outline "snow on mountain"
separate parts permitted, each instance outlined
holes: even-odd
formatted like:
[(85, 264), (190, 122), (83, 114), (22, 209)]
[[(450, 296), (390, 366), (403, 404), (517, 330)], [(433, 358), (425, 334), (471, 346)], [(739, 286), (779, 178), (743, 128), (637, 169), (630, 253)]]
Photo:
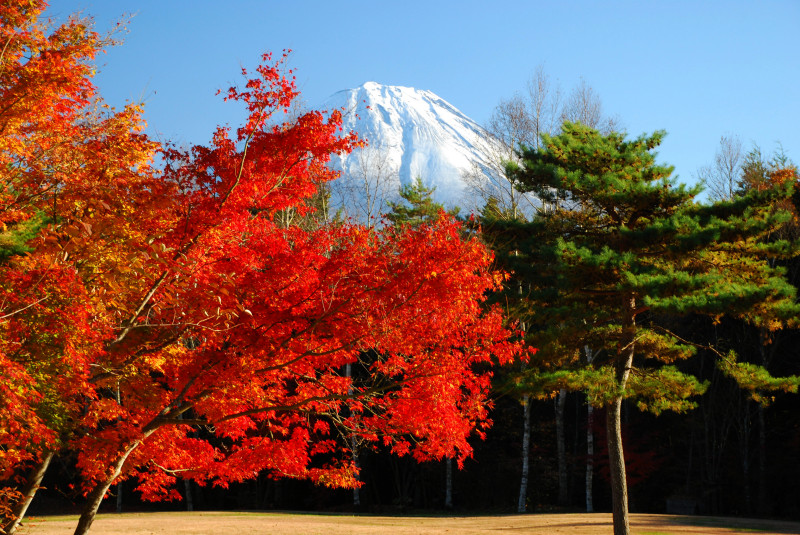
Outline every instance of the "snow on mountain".
[[(368, 82), (359, 87), (334, 93), (322, 106), (326, 110), (343, 109), (345, 114), (344, 130), (356, 132), (370, 144), (367, 149), (334, 159), (333, 166), (342, 171), (342, 175), (333, 188), (346, 189), (352, 193), (361, 191), (360, 197), (372, 195), (365, 188), (380, 186), (365, 184), (369, 180), (382, 180), (392, 196), (396, 193), (401, 184), (406, 185), (420, 177), (427, 187), (435, 187), (434, 199), (449, 208), (457, 205), (467, 212), (482, 204), (475, 198), (465, 180), (465, 175), (488, 175), (490, 169), (497, 166), (497, 156), (500, 150), (483, 128), (443, 99), (429, 91), (399, 86), (390, 86)], [(378, 197), (379, 212), (384, 209), (385, 203)]]

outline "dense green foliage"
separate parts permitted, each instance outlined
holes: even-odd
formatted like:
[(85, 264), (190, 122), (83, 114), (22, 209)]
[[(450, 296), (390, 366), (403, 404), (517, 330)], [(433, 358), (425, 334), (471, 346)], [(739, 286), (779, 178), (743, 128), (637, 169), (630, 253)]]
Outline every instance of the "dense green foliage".
[[(436, 187), (430, 188), (425, 186), (421, 177), (417, 177), (413, 183), (404, 185), (400, 188), (399, 193), (402, 200), (397, 202), (387, 202), (389, 210), (386, 216), (387, 220), (397, 227), (409, 226), (414, 227), (426, 222), (435, 221), (444, 210), (443, 205), (434, 201), (433, 197)], [(458, 215), (458, 208), (447, 213), (452, 216)]]
[[(774, 208), (778, 202), (791, 196), (791, 184), (774, 185), (707, 206), (694, 202), (701, 188), (682, 185), (671, 178), (672, 168), (656, 164), (654, 150), (660, 144), (663, 132), (630, 140), (616, 131), (605, 135), (581, 124), (565, 123), (559, 136), (544, 135), (541, 150), (523, 150), (520, 163), (510, 163), (507, 172), (524, 191), (536, 193), (546, 207), (531, 222), (493, 216), (497, 210), (483, 211), (499, 258), (515, 276), (505, 296), (528, 326), (528, 342), (539, 349), (535, 366), (528, 367), (519, 380), (519, 389), (545, 398), (560, 389), (586, 392), (589, 404), (605, 408), (616, 534), (628, 534), (628, 503), (621, 425), (622, 400), (636, 398), (639, 408), (658, 414), (665, 410), (682, 411), (696, 406), (691, 397), (704, 393), (708, 385), (673, 365), (696, 354), (696, 346), (671, 332), (660, 318), (696, 314), (738, 317), (771, 331), (796, 318), (795, 289), (784, 277), (784, 270), (768, 260), (791, 258), (797, 247), (776, 234), (792, 217), (787, 211)], [(733, 354), (721, 360), (721, 370), (753, 391), (796, 390), (798, 378), (774, 379), (754, 364), (737, 364)]]
[[(661, 141), (663, 132), (629, 141), (616, 132), (606, 136), (581, 125), (567, 123), (559, 137), (545, 137), (545, 150), (524, 152), (522, 165), (511, 169), (522, 185), (555, 206), (529, 222), (490, 220), (485, 224), (500, 257), (518, 281), (507, 293), (534, 328), (529, 333), (531, 344), (540, 348), (536, 380), (542, 395), (555, 386), (543, 380), (540, 371), (552, 369), (556, 385), (587, 391), (598, 407), (607, 404), (602, 396), (640, 397), (643, 409), (688, 408), (686, 397), (703, 391), (702, 385), (673, 367), (656, 371), (660, 363), (667, 364), (693, 356), (697, 348), (673, 335), (657, 320), (666, 315), (706, 314), (716, 318), (726, 315), (745, 317), (752, 323), (775, 329), (796, 315), (795, 290), (784, 278), (784, 270), (766, 261), (770, 258), (788, 258), (795, 249), (790, 241), (765, 239), (790, 219), (788, 212), (771, 209), (775, 202), (791, 194), (787, 186), (752, 192), (730, 201), (704, 205), (693, 201), (701, 190), (676, 183), (670, 176), (672, 168), (655, 165), (653, 150)], [(620, 389), (598, 388), (599, 384), (613, 384), (614, 369), (631, 346), (636, 355), (631, 386), (619, 384)], [(600, 354), (586, 370), (564, 374), (564, 369), (585, 368), (580, 356), (586, 347)], [(659, 381), (652, 381), (654, 372), (662, 375)]]

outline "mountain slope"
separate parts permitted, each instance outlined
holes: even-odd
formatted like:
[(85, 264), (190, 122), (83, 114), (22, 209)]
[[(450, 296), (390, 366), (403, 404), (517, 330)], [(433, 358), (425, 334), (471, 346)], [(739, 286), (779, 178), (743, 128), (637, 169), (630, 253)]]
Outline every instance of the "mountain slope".
[[(335, 160), (332, 164), (343, 172), (334, 189), (340, 192), (346, 190), (353, 197), (358, 197), (360, 193), (391, 198), (401, 184), (408, 184), (420, 176), (427, 187), (436, 187), (435, 200), (450, 208), (458, 205), (466, 212), (481, 204), (473, 198), (465, 179), (466, 174), (489, 176), (490, 170), (497, 166), (497, 155), (502, 150), (491, 139), (484, 129), (446, 101), (429, 91), (399, 86), (389, 86), (368, 82), (357, 88), (341, 91), (335, 94), (325, 102), (324, 109), (345, 109), (345, 131), (354, 131), (369, 142), (369, 148)], [(375, 198), (381, 212), (385, 202)], [(384, 187), (388, 190), (382, 195), (378, 187)], [(376, 182), (370, 191), (369, 180)], [(376, 215), (374, 208), (369, 214)]]

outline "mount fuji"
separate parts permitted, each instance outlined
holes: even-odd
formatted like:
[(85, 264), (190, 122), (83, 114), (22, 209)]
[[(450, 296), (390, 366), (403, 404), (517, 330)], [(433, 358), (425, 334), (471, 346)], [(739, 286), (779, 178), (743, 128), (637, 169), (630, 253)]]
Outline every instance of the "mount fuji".
[[(407, 185), (420, 178), (426, 187), (435, 188), (434, 200), (450, 208), (458, 206), (466, 213), (483, 204), (468, 185), (470, 181), (488, 181), (496, 173), (500, 154), (507, 152), (483, 128), (436, 94), (425, 90), (367, 82), (359, 87), (334, 93), (323, 105), (326, 110), (344, 109), (344, 131), (353, 131), (368, 142), (368, 147), (343, 156), (335, 156), (331, 165), (343, 173), (334, 185), (334, 192), (348, 191), (364, 204), (364, 196), (374, 196), (365, 203), (376, 205), (366, 211), (369, 217), (385, 210), (385, 201), (395, 199), (401, 185)], [(379, 188), (386, 189), (382, 195)]]

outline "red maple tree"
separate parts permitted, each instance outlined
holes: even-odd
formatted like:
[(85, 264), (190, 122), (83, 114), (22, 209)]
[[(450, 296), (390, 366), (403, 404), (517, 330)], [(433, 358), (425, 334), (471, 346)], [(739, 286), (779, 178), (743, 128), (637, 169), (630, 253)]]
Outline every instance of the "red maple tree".
[[(356, 470), (342, 435), (391, 446), (394, 452), (424, 459), (470, 455), (469, 434), (487, 425), (488, 362), (509, 360), (515, 352), (498, 312), (483, 309), (484, 294), (496, 288), (501, 278), (491, 270), (491, 255), (476, 238), (464, 238), (456, 221), (445, 218), (428, 225), (385, 233), (351, 224), (307, 226), (285, 224), (284, 212), (308, 214), (319, 186), (337, 177), (327, 164), (331, 154), (350, 150), (361, 141), (341, 131), (341, 113), (310, 112), (290, 121), (285, 114), (297, 94), (290, 71), (268, 55), (242, 88), (230, 88), (225, 98), (245, 105), (248, 119), (239, 129), (218, 128), (209, 144), (185, 150), (157, 145), (141, 133), (140, 108), (102, 109), (91, 82), (90, 59), (105, 43), (83, 23), (67, 23), (74, 49), (43, 35), (36, 19), (45, 2), (12, 2), (2, 13), (7, 40), (22, 48), (3, 57), (4, 88), (5, 127), (20, 132), (4, 141), (1, 155), (10, 161), (2, 175), (3, 228), (21, 237), (26, 227), (36, 236), (3, 262), (0, 355), (9, 391), (0, 408), (0, 442), (17, 456), (0, 459), (7, 471), (21, 472), (22, 461), (43, 464), (53, 452), (65, 447), (75, 450), (89, 500), (75, 533), (86, 533), (111, 483), (135, 476), (146, 499), (173, 499), (175, 476), (223, 485), (267, 471), (276, 477), (307, 478), (329, 486), (357, 485)], [(67, 83), (37, 64), (51, 60)], [(163, 164), (151, 164), (158, 153)]]
[[(116, 478), (137, 474), (146, 498), (176, 497), (168, 487), (175, 475), (223, 484), (248, 478), (263, 470), (282, 477), (301, 477), (332, 486), (355, 485), (355, 469), (334, 429), (391, 445), (399, 455), (411, 451), (420, 459), (469, 454), (468, 434), (485, 421), (488, 374), (477, 372), (474, 365), (513, 354), (499, 314), (481, 310), (482, 297), (500, 282), (490, 270), (491, 256), (477, 239), (463, 240), (456, 223), (447, 220), (401, 233), (382, 233), (349, 224), (311, 229), (281, 225), (278, 212), (288, 209), (307, 210), (305, 203), (320, 183), (336, 176), (326, 165), (330, 153), (349, 149), (356, 141), (352, 136), (339, 137), (341, 115), (312, 112), (290, 123), (273, 126), (266, 120), (290, 104), (294, 86), (266, 63), (241, 93), (232, 88), (228, 98), (245, 102), (251, 115), (232, 139), (227, 129), (218, 129), (210, 145), (185, 152), (169, 149), (163, 179), (176, 185), (179, 225), (157, 240), (166, 252), (136, 279), (150, 278), (149, 290), (130, 304), (114, 340), (107, 344), (107, 369), (93, 378), (95, 385), (118, 388), (120, 398), (100, 397), (82, 424), (93, 431), (75, 439), (80, 467), (93, 487), (77, 533), (87, 528), (105, 492)], [(361, 363), (365, 378), (356, 382), (342, 373), (347, 364), (356, 364), (365, 353), (374, 357)], [(213, 429), (213, 439), (197, 437), (196, 426)]]

